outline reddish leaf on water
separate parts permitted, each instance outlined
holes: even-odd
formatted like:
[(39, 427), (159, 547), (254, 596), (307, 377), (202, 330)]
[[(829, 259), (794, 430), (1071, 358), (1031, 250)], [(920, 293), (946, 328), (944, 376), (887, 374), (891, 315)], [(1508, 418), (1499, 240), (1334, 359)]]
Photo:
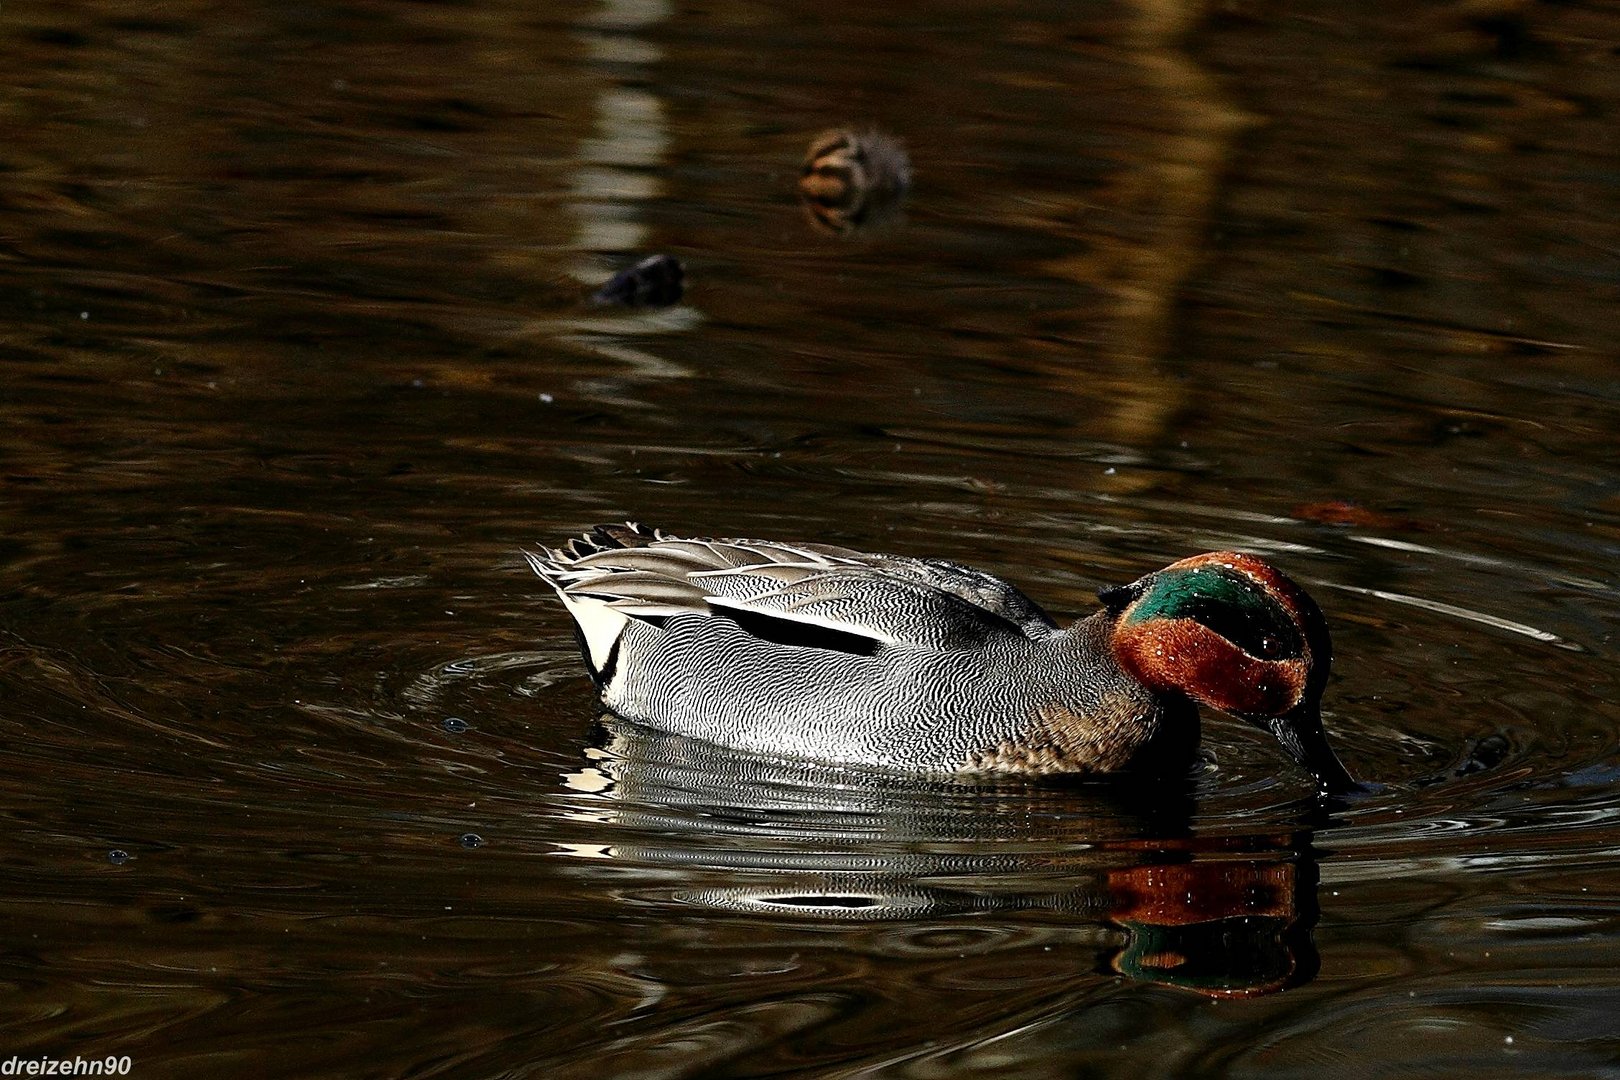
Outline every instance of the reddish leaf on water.
[(1293, 518), (1331, 525), (1394, 528), (1410, 527), (1410, 523), (1391, 515), (1381, 513), (1348, 501), (1334, 500), (1300, 505), (1290, 511)]

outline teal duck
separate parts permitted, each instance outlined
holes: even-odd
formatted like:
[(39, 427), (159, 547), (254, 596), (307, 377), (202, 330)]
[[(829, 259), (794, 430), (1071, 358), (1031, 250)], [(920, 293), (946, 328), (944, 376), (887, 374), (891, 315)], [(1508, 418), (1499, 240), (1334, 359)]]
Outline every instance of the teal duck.
[(586, 667), (608, 709), (629, 721), (747, 751), (924, 773), (1106, 774), (1186, 759), (1198, 743), (1198, 703), (1267, 729), (1324, 792), (1347, 792), (1357, 786), (1328, 744), (1318, 709), (1331, 664), (1331, 642), (1321, 610), (1301, 588), (1264, 559), (1235, 551), (1200, 554), (1099, 594), (1102, 609), (1062, 629), (1016, 587), (989, 574), (943, 560), (865, 553), (836, 546), (737, 539), (683, 538), (631, 523), (603, 526), (554, 549), (524, 554), (534, 571), (555, 589), (575, 624)]

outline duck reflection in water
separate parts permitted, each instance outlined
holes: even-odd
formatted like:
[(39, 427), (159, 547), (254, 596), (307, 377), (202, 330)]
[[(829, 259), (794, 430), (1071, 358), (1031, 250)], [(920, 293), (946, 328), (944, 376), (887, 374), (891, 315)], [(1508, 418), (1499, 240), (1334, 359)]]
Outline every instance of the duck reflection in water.
[(646, 874), (664, 901), (782, 921), (901, 922), (1029, 913), (1038, 923), (1061, 917), (1067, 932), (1095, 948), (1094, 969), (1213, 996), (1256, 996), (1310, 980), (1318, 966), (1310, 932), (1316, 918), (1316, 870), (1307, 827), (1201, 833), (1194, 828), (1191, 781), (1174, 788), (1160, 778), (1148, 793), (1127, 778), (1063, 782), (941, 780), (768, 757), (662, 733), (608, 715), (601, 718), (588, 764), (564, 777), (579, 814), (615, 836), (603, 845), (572, 846), (564, 853), (611, 861)]

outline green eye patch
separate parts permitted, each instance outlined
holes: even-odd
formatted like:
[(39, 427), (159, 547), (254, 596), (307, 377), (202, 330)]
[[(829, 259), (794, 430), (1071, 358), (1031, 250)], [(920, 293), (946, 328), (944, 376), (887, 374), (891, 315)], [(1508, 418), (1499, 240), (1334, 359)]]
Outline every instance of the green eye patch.
[(1267, 660), (1299, 659), (1305, 649), (1299, 630), (1285, 610), (1263, 588), (1245, 576), (1208, 566), (1162, 572), (1156, 576), (1128, 615), (1132, 624), (1156, 619), (1188, 619), (1204, 625), (1250, 655)]

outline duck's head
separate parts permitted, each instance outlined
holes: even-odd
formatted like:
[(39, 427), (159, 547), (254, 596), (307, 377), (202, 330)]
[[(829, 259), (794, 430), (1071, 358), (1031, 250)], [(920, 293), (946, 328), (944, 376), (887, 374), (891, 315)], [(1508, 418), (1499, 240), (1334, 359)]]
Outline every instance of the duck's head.
[(896, 139), (877, 131), (858, 132), (847, 128), (822, 132), (810, 145), (802, 169), (798, 189), (813, 226), (834, 235), (845, 235), (882, 224), (895, 215), (911, 181), (911, 167), (904, 146)]
[(1281, 571), (1259, 557), (1235, 552), (1213, 552), (1182, 560), (1125, 586), (1102, 591), (1098, 595), (1115, 618), (1111, 638), (1114, 655), (1127, 672), (1155, 691), (1178, 693), (1270, 731), (1297, 762), (1314, 775), (1321, 790), (1332, 793), (1352, 792), (1358, 786), (1330, 748), (1320, 720), (1320, 700), (1331, 668), (1331, 642), (1324, 618), (1317, 604)]

